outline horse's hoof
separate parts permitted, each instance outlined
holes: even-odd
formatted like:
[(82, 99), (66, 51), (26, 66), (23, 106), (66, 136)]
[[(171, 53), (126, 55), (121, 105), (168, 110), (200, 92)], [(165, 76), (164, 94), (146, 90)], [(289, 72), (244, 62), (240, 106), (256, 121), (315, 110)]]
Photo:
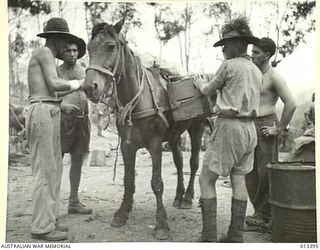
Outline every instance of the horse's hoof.
[(127, 221), (127, 219), (126, 218), (114, 216), (111, 224), (112, 227), (120, 227), (125, 225)]
[(183, 199), (180, 205), (180, 209), (191, 209), (192, 207), (192, 200), (189, 200)]
[(155, 228), (154, 231), (154, 235), (155, 239), (160, 240), (165, 240), (169, 239), (170, 235), (169, 230), (168, 228)]
[(173, 207), (178, 208), (180, 207), (181, 202), (182, 201), (178, 199), (174, 199), (173, 206)]

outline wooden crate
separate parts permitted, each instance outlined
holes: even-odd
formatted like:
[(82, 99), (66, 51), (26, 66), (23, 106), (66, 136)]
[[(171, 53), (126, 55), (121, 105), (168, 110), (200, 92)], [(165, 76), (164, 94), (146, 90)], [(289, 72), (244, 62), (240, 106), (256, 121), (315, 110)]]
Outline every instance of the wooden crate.
[(193, 82), (193, 78), (185, 78), (176, 82), (168, 83), (167, 87), (169, 99), (170, 106), (172, 111), (174, 121), (180, 121), (200, 117), (204, 117), (208, 116), (212, 114), (212, 109), (213, 105), (209, 97), (202, 95), (198, 88), (196, 88)]

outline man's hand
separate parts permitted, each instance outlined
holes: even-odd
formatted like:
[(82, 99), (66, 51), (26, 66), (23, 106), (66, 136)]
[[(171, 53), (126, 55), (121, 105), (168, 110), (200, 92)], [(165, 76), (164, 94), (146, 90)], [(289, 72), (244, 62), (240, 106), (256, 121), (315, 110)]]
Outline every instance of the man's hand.
[(208, 82), (208, 79), (202, 75), (198, 74), (199, 75), (196, 75), (192, 77), (193, 79), (194, 84), (200, 91), (201, 93), (203, 89), (203, 88), (207, 86)]
[(281, 134), (281, 130), (276, 126), (276, 122), (274, 120), (273, 125), (274, 126), (263, 126), (261, 129), (262, 134), (267, 137), (272, 136), (276, 136)]
[(61, 107), (61, 111), (62, 111), (68, 114), (74, 113), (80, 111), (79, 107), (75, 106), (77, 105), (69, 104), (65, 104), (63, 103), (59, 106)]
[(84, 87), (83, 86), (84, 80), (86, 79), (78, 79), (79, 85), (80, 83), (80, 88)]

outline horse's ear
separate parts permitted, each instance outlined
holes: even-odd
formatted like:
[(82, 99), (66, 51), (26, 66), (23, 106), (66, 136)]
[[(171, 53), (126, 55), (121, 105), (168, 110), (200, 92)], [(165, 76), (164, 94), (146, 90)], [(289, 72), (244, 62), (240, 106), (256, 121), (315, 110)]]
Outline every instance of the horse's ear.
[(125, 21), (125, 18), (124, 17), (122, 18), (113, 25), (114, 28), (116, 32), (117, 33), (119, 34)]

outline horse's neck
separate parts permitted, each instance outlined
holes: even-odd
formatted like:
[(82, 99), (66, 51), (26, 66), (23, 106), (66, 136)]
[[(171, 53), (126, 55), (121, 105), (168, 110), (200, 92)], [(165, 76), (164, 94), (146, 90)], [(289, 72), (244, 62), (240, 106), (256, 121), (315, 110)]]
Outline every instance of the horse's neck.
[(123, 104), (125, 104), (131, 100), (136, 94), (138, 90), (141, 83), (140, 80), (145, 69), (138, 58), (137, 59), (126, 45), (124, 48), (124, 64), (123, 71), (120, 82), (119, 83), (118, 92), (118, 96)]

